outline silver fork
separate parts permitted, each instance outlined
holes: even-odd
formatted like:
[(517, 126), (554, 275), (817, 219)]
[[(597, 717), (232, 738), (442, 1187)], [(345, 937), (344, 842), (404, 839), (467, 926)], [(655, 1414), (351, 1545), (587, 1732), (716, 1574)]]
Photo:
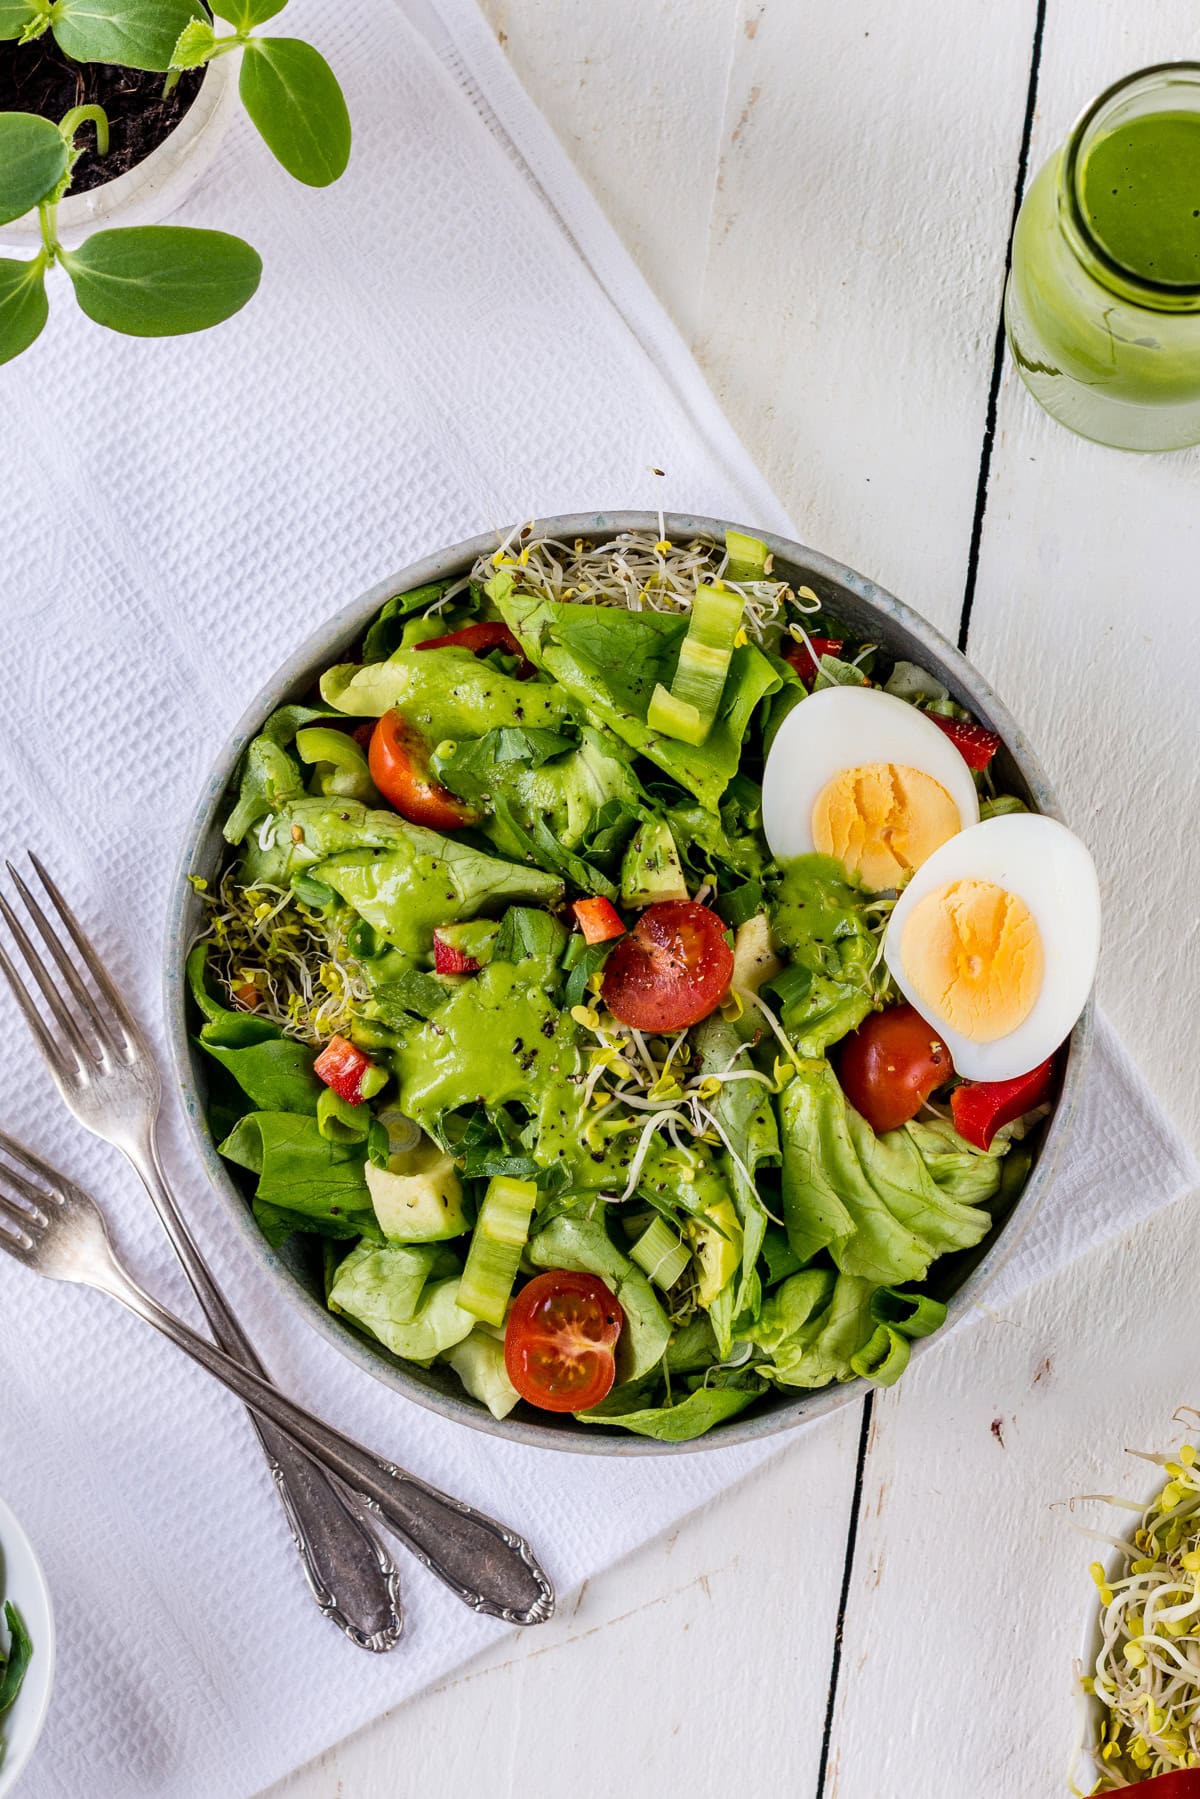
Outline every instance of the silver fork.
[(353, 1441), (291, 1400), (171, 1315), (134, 1282), (115, 1255), (101, 1210), (91, 1196), (31, 1152), (0, 1131), (0, 1207), (0, 1250), (47, 1278), (88, 1286), (110, 1295), (153, 1326), (240, 1397), (305, 1454), (365, 1497), (370, 1508), (424, 1564), (474, 1610), (514, 1623), (534, 1625), (551, 1617), (554, 1601), (552, 1586), (522, 1537), (491, 1518), (429, 1486)]
[[(11, 862), (6, 866), (48, 955), (40, 955), (27, 930), (1, 893), (0, 909), (44, 1003), (40, 1007), (0, 943), (0, 966), (67, 1107), (86, 1128), (123, 1151), (145, 1185), (220, 1346), (264, 1380), (266, 1371), (212, 1276), (167, 1185), (155, 1138), (162, 1086), (151, 1051), (79, 923), (37, 857), (29, 853), (37, 877), (94, 987), (87, 986), (62, 936)], [(268, 1422), (252, 1417), (317, 1607), (359, 1647), (382, 1653), (394, 1647), (403, 1630), (398, 1573), (390, 1556), (346, 1494)]]

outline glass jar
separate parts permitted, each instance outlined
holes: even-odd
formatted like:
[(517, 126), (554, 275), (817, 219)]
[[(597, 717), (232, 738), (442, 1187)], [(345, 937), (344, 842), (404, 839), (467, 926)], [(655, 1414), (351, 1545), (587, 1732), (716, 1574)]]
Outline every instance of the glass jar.
[[(1180, 62), (1141, 70), (1107, 90), (1090, 106), (1026, 192), (1016, 225), (1004, 313), (1008, 342), (1021, 377), (1040, 404), (1055, 418), (1082, 436), (1119, 448), (1168, 451), (1200, 442), (1200, 64)], [(1140, 142), (1141, 160), (1128, 161), (1128, 145)]]

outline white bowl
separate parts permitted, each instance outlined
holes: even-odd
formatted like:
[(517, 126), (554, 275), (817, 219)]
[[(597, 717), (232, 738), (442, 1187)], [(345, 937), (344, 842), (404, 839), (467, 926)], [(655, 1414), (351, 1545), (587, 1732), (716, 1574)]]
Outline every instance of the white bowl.
[(32, 1640), (33, 1653), (21, 1691), (11, 1709), (0, 1718), (0, 1738), (5, 1748), (0, 1763), (0, 1799), (8, 1799), (34, 1752), (50, 1707), (55, 1665), (55, 1631), (49, 1589), (41, 1564), (21, 1524), (5, 1503), (0, 1499), (0, 1595), (18, 1608)]
[[(66, 195), (59, 205), (57, 223), (59, 238), (67, 248), (74, 248), (94, 228), (114, 224), (135, 227), (158, 222), (176, 209), (209, 168), (230, 120), (236, 99), (237, 73), (234, 64), (241, 57), (224, 56), (209, 65), (195, 100), (168, 136), (150, 154), (124, 174), (88, 191)], [(36, 249), (42, 243), (37, 209), (0, 228), (0, 245), (17, 249)]]

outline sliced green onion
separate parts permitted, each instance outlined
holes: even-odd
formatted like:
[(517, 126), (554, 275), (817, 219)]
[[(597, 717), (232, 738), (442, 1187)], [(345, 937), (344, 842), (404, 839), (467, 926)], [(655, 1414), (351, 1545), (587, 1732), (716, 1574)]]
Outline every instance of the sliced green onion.
[(657, 1216), (630, 1250), (631, 1259), (661, 1288), (665, 1290), (673, 1286), (689, 1263), (691, 1253), (678, 1234), (661, 1217)]
[(708, 733), (708, 725), (702, 721), (698, 708), (694, 705), (678, 699), (661, 684), (656, 683), (648, 709), (647, 720), (650, 729), (696, 746), (701, 745)]
[(376, 795), (364, 752), (349, 734), (326, 727), (308, 727), (296, 732), (295, 750), (304, 763), (316, 766), (315, 791), (321, 794), (334, 795), (368, 801)]
[(318, 1099), (316, 1116), (319, 1132), (326, 1140), (337, 1143), (345, 1143), (361, 1141), (368, 1136), (372, 1120), (370, 1115), (363, 1106), (352, 1105), (329, 1088), (324, 1088)]
[(877, 1324), (890, 1326), (912, 1340), (931, 1335), (941, 1327), (947, 1315), (945, 1304), (929, 1296), (883, 1287), (874, 1292), (870, 1304), (870, 1315)]
[(495, 1325), (502, 1324), (528, 1232), (537, 1194), (536, 1183), (496, 1175), (488, 1185), (473, 1232), (457, 1298), (458, 1306), (485, 1322)]
[(895, 1383), (906, 1368), (910, 1354), (909, 1339), (890, 1326), (880, 1324), (863, 1348), (850, 1358), (850, 1366), (855, 1373), (879, 1386), (889, 1386)]

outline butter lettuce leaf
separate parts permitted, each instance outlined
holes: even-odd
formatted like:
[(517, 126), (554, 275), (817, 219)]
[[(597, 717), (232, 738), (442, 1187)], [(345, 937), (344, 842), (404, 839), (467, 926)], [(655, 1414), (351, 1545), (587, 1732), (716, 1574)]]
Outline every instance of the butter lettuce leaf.
[(361, 1245), (349, 1253), (339, 1266), (328, 1297), (329, 1310), (347, 1316), (399, 1357), (427, 1366), (436, 1358), (465, 1339), (476, 1325), (475, 1317), (457, 1304), (459, 1277), (430, 1282), (432, 1246)]
[[(990, 1214), (975, 1205), (963, 1203), (934, 1180), (911, 1133), (905, 1129), (877, 1136), (846, 1100), (830, 1064), (824, 1058), (804, 1059), (778, 1101), (783, 1149), (782, 1191), (787, 1234), (793, 1252), (804, 1263), (826, 1248), (839, 1269), (882, 1285), (921, 1280), (935, 1256), (979, 1243), (990, 1227)], [(999, 1162), (994, 1162), (995, 1187), (1000, 1184)]]
[[(636, 809), (641, 791), (611, 734), (585, 726), (576, 749), (566, 745), (566, 752), (535, 762), (539, 746), (534, 733), (529, 757), (509, 755), (513, 733), (504, 730), (494, 731), (478, 741), (456, 743), (453, 754), (435, 762), (435, 775), (458, 796), (489, 811), (481, 828), (503, 854), (517, 859), (526, 855), (527, 837), (512, 830), (508, 821), (514, 815), (526, 834), (542, 823), (556, 842), (571, 851), (577, 848), (600, 808), (614, 800)], [(499, 811), (493, 802), (502, 794), (510, 806)]]
[(634, 1404), (632, 1409), (620, 1411), (611, 1408), (611, 1402), (630, 1403), (619, 1397), (616, 1390), (602, 1406), (576, 1415), (579, 1421), (618, 1427), (656, 1440), (674, 1443), (693, 1441), (753, 1403), (766, 1388), (762, 1383), (752, 1385), (699, 1387), (671, 1404), (647, 1407)]
[(321, 1134), (316, 1118), (293, 1113), (261, 1111), (247, 1114), (219, 1146), (220, 1153), (258, 1177), (255, 1197), (267, 1204), (311, 1217), (374, 1218), (364, 1173), (365, 1144), (334, 1143)]
[(869, 1278), (812, 1270), (790, 1276), (763, 1305), (762, 1316), (749, 1338), (765, 1349), (770, 1358), (761, 1370), (781, 1385), (814, 1389), (853, 1378), (856, 1372), (851, 1363), (875, 1336), (877, 1326), (870, 1307), (877, 1286)]
[(336, 666), (321, 677), (321, 697), (341, 712), (358, 717), (377, 717), (396, 707), (432, 748), (445, 739), (477, 738), (502, 725), (553, 729), (571, 718), (567, 697), (542, 680), (519, 680), (459, 646), (436, 649), (398, 648), (386, 662)]

